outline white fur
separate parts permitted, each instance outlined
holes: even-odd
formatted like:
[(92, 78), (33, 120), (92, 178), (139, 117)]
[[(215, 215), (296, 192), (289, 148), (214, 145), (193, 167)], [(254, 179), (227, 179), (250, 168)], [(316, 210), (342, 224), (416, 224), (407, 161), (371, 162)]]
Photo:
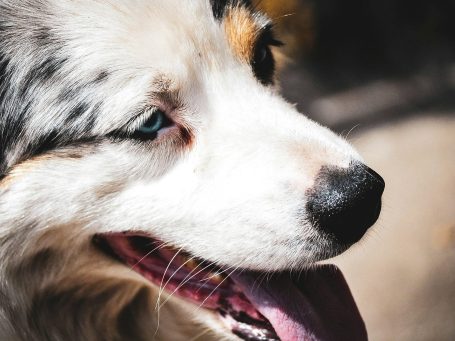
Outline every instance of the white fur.
[[(95, 233), (140, 230), (177, 247), (182, 247), (194, 255), (227, 266), (266, 270), (298, 269), (339, 252), (305, 220), (306, 193), (312, 186), (321, 167), (330, 165), (344, 167), (361, 158), (343, 139), (300, 114), (277, 93), (277, 89), (263, 86), (254, 76), (249, 66), (242, 63), (231, 50), (222, 25), (213, 18), (208, 0), (186, 1), (176, 0), (156, 1), (134, 0), (124, 1), (50, 0), (47, 14), (29, 13), (30, 17), (52, 25), (53, 32), (69, 40), (60, 53), (72, 56), (65, 68), (65, 76), (40, 98), (36, 111), (47, 114), (30, 117), (27, 123), (30, 134), (21, 138), (28, 139), (42, 124), (51, 125), (62, 118), (63, 104), (51, 102), (56, 90), (73, 81), (86, 78), (102, 69), (113, 73), (100, 87), (83, 89), (78, 96), (103, 100), (93, 133), (99, 136), (129, 121), (134, 108), (144, 104), (167, 106), (149, 94), (157, 90), (157, 81), (165, 79), (184, 105), (169, 113), (192, 129), (195, 139), (189, 148), (176, 149), (168, 141), (179, 139), (175, 131), (164, 132), (155, 145), (144, 147), (129, 142), (103, 143), (92, 147), (79, 159), (52, 156), (14, 166), (0, 189), (0, 259), (18, 260), (30, 251), (42, 234), (60, 230), (65, 236), (87, 242)], [(35, 57), (15, 52), (16, 64), (33, 62)], [(25, 22), (16, 35), (17, 43), (27, 35)], [(10, 0), (20, 11), (27, 12), (28, 4)], [(111, 187), (115, 188), (106, 195), (96, 194)]]

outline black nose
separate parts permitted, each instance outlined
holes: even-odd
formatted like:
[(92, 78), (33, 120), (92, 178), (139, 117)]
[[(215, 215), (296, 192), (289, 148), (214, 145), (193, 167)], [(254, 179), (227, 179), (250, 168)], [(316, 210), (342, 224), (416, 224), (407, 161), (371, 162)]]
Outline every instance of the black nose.
[(381, 198), (385, 185), (384, 181), (380, 175), (365, 165), (357, 163), (347, 168), (325, 167), (321, 170), (317, 178), (315, 186), (309, 191), (309, 198), (307, 202), (307, 218), (320, 230), (336, 238), (339, 242), (351, 244), (357, 242), (376, 221), (381, 210)]

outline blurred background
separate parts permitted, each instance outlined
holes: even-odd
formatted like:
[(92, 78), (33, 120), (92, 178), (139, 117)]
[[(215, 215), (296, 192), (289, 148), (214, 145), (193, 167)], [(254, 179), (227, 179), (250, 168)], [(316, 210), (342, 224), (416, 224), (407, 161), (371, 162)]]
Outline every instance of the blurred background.
[(371, 340), (455, 340), (455, 0), (258, 0), (257, 5), (268, 12), (275, 20), (277, 30), (285, 44), (285, 54), (290, 57), (285, 61), (281, 74), (281, 84), (284, 95), (308, 116), (330, 127), (350, 140), (359, 150), (367, 163), (385, 178), (386, 184), (382, 217), (369, 235), (348, 253), (334, 260), (343, 270), (365, 320)]

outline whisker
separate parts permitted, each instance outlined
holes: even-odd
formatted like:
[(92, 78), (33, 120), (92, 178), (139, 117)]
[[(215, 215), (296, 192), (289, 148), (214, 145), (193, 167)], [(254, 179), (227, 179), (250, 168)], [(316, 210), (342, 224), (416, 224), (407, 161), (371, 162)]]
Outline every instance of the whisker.
[(145, 255), (138, 261), (133, 265), (132, 264), (131, 269), (133, 269), (139, 265), (140, 263), (154, 252), (167, 246), (169, 244), (165, 243), (162, 243), (162, 244), (158, 246), (149, 252)]
[(266, 271), (265, 273), (263, 273), (258, 277), (255, 280), (252, 285), (251, 290), (252, 292), (261, 286), (265, 279), (267, 275)]
[(207, 266), (201, 269), (197, 272), (195, 274), (191, 275), (194, 270), (196, 270), (199, 265), (188, 274), (184, 279), (177, 287), (166, 299), (160, 306), (159, 308), (163, 307), (176, 292), (184, 285), (189, 281), (200, 273), (208, 268), (214, 264), (210, 263)]
[(202, 302), (198, 307), (195, 312), (198, 312), (199, 310), (213, 294), (233, 273), (240, 267), (238, 266), (236, 266), (229, 274), (229, 275), (220, 282), (211, 292)]
[(198, 290), (197, 288), (196, 293), (199, 293), (200, 291), (209, 280), (223, 273), (225, 273), (229, 271), (230, 270), (236, 266), (231, 266), (227, 268), (226, 268), (222, 271), (212, 275), (208, 277), (201, 280), (200, 279), (201, 285), (200, 283)]
[(163, 276), (160, 284), (158, 296), (156, 304), (155, 309), (157, 312), (157, 326), (154, 336), (155, 338), (159, 330), (160, 324), (160, 306), (161, 296), (164, 289), (162, 289), (162, 285), (164, 281), (165, 276), (169, 268), (174, 260), (182, 250), (184, 248), (180, 248), (172, 258), (168, 264), (163, 274)]
[(170, 267), (173, 262), (179, 254), (183, 249), (184, 248), (180, 248), (175, 254), (169, 262), (163, 274), (160, 285), (159, 292), (159, 294), (160, 296), (164, 289), (163, 287), (163, 284), (166, 274)]
[(272, 22), (273, 20), (274, 22), (285, 18), (293, 16), (297, 14), (298, 13), (295, 12), (291, 13), (285, 14), (272, 18)]
[(169, 278), (166, 282), (163, 287), (163, 289), (166, 288), (166, 287), (175, 275), (187, 264), (195, 258), (193, 257), (191, 257), (191, 258), (184, 262), (179, 268), (174, 271), (174, 272)]
[(357, 128), (361, 125), (359, 124), (357, 124), (351, 128), (347, 134), (345, 138), (346, 139), (348, 139), (350, 134)]
[(201, 280), (200, 279), (201, 283), (203, 281), (205, 282), (214, 278), (215, 277), (216, 277), (228, 271), (229, 271), (230, 268), (233, 268), (231, 267), (224, 269), (221, 271), (216, 272), (212, 275)]

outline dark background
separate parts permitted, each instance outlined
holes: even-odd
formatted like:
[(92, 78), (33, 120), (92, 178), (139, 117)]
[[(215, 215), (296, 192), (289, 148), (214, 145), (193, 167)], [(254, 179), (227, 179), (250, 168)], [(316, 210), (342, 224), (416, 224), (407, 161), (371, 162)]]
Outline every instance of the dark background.
[[(263, 0), (261, 4), (276, 18), (277, 28), (285, 37), (287, 53), (292, 59), (283, 72), (283, 91), (291, 102), (296, 102), (301, 110), (340, 131), (347, 129), (353, 124), (368, 124), (394, 116), (406, 115), (411, 111), (430, 106), (453, 107), (455, 103), (454, 93), (455, 85), (455, 0), (420, 1), (400, 0), (293, 0), (282, 1)], [(335, 97), (339, 112), (330, 111), (319, 101), (327, 96), (329, 100), (335, 95), (351, 95), (344, 98)], [(353, 92), (348, 90), (359, 90), (366, 85), (356, 102), (356, 110), (350, 109)], [(374, 97), (374, 103), (368, 104), (370, 97)], [(399, 99), (393, 97), (390, 91), (395, 92)]]
[(277, 24), (276, 28), (286, 44), (284, 51), (289, 57), (280, 75), (283, 94), (308, 116), (328, 126), (351, 141), (368, 164), (383, 176), (386, 182), (382, 212), (379, 221), (363, 240), (342, 256), (330, 261), (338, 265), (344, 273), (366, 323), (370, 340), (431, 341), (455, 340), (455, 1), (365, 0), (258, 0)]

